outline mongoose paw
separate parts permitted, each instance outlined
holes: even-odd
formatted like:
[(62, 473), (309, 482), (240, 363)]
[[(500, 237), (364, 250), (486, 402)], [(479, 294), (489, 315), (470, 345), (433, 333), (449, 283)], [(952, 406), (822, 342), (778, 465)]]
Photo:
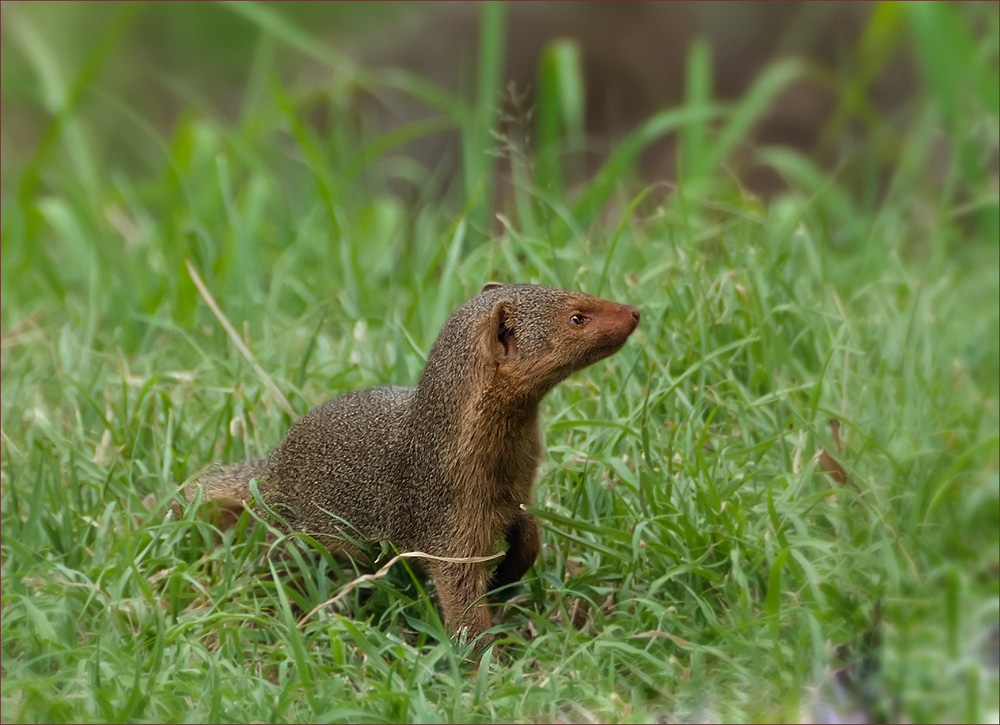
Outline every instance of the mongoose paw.
[(465, 659), (470, 661), (477, 662), (479, 658), (486, 649), (493, 644), (495, 638), (493, 634), (485, 633), (485, 632), (478, 635), (471, 633), (469, 626), (461, 626), (452, 636), (452, 643)]

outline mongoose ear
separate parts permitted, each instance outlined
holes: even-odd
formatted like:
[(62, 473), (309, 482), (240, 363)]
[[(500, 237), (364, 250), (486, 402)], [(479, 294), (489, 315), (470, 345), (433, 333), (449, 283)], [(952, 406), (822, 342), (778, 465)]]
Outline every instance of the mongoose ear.
[(502, 283), (490, 281), (490, 282), (485, 283), (481, 290), (481, 293), (494, 289), (495, 289), (500, 287), (504, 285)]
[(495, 360), (499, 361), (507, 358), (516, 353), (517, 348), (512, 317), (507, 303), (503, 302), (494, 306), (491, 315), (490, 333), (491, 337), (490, 348)]

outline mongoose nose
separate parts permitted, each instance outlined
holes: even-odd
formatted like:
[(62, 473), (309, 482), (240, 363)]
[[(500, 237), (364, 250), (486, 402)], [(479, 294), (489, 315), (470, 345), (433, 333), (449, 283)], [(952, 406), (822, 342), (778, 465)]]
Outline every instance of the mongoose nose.
[(637, 309), (628, 305), (618, 304), (618, 319), (621, 326), (621, 330), (626, 337), (632, 333), (638, 325), (640, 314)]

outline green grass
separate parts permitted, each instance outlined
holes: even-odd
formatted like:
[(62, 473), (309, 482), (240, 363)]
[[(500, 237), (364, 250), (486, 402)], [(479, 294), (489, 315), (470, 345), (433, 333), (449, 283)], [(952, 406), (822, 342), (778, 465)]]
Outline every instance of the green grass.
[[(835, 174), (780, 146), (751, 151), (787, 179), (790, 190), (764, 203), (741, 189), (727, 159), (793, 78), (817, 71), (792, 62), (771, 67), (736, 104), (713, 101), (709, 54), (692, 47), (685, 104), (662, 111), (621, 142), (590, 183), (570, 190), (564, 178), (582, 144), (581, 64), (570, 41), (553, 44), (541, 60), (542, 99), (520, 135), (494, 136), (505, 9), (487, 5), (474, 93), (459, 99), (401, 70), (375, 71), (348, 64), (273, 6), (215, 7), (257, 42), (239, 112), (225, 118), (177, 79), (174, 91), (188, 109), (166, 133), (100, 84), (102, 69), (150, 5), (116, 10), (83, 63), (70, 64), (25, 6), (5, 15), (4, 33), (15, 45), (49, 124), (40, 143), (3, 168), (2, 200), (2, 695), (3, 721), (525, 721), (782, 720), (815, 716), (817, 694), (832, 698), (830, 669), (845, 667), (860, 683), (850, 691), (872, 717), (916, 722), (997, 719), (997, 668), (989, 662), (998, 616), (997, 6), (878, 6), (832, 124), (863, 121), (867, 134), (847, 145)], [(546, 451), (532, 511), (544, 522), (543, 554), (520, 590), (494, 612), (499, 641), (473, 668), (445, 637), (429, 584), (404, 563), (303, 623), (300, 619), (357, 575), (301, 539), (274, 542), (246, 519), (224, 537), (191, 511), (179, 522), (165, 516), (176, 487), (207, 463), (263, 454), (277, 444), (291, 419), (217, 323), (185, 269), (190, 259), (263, 368), (299, 413), (340, 392), (383, 383), (414, 384), (442, 321), (487, 279), (578, 288), (641, 307), (642, 324), (622, 352), (561, 384), (542, 405)], [(906, 32), (928, 83), (902, 120), (879, 118), (863, 102), (865, 87), (886, 59), (873, 48), (890, 28)], [(453, 128), (463, 139), (462, 184), (393, 152), (400, 143)], [(408, 94), (428, 106), (429, 118), (382, 136), (353, 109), (360, 94)], [(681, 182), (641, 187), (631, 170), (644, 146), (668, 133), (680, 133)], [(276, 58), (296, 52), (333, 69), (321, 87), (283, 83)], [(492, 226), (487, 201), (501, 180), (490, 150), (509, 156), (513, 187)], [(852, 480), (839, 485), (817, 462), (825, 448)], [(954, 150), (937, 180), (926, 171), (942, 141)], [(830, 420), (841, 421), (842, 451), (831, 437)], [(962, 67), (958, 88), (940, 76)]]

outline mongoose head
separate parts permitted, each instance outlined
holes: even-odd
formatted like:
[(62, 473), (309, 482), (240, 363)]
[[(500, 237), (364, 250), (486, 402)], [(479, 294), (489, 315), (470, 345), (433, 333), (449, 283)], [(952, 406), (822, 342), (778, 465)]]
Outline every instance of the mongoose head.
[(572, 373), (617, 352), (637, 326), (641, 314), (635, 308), (582, 293), (531, 285), (507, 285), (488, 283), (477, 297), (466, 304), (478, 311), (474, 324), (474, 336), (478, 342), (478, 353), (488, 375), (487, 383), (498, 392), (505, 391), (516, 399), (537, 401), (555, 385)]

